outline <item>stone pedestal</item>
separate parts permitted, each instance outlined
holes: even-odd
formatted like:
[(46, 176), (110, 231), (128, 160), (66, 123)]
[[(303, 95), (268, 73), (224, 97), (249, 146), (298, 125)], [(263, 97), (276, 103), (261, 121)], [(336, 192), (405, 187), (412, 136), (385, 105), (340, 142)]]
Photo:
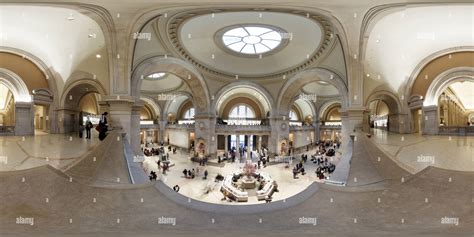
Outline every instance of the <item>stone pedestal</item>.
[(34, 135), (34, 114), (33, 105), (32, 103), (20, 102), (16, 102), (15, 105), (15, 135), (19, 136)]
[(426, 106), (422, 108), (423, 114), (422, 120), (423, 134), (426, 135), (433, 135), (438, 134), (439, 127), (438, 114), (438, 107), (434, 105), (432, 106)]

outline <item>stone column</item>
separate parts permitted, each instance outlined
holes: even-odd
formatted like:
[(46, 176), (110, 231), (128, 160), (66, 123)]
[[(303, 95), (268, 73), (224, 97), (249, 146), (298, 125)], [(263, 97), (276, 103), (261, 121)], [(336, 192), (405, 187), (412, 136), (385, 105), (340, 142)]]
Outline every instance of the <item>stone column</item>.
[(341, 114), (342, 126), (341, 130), (342, 136), (342, 144), (341, 144), (343, 153), (351, 138), (349, 137), (354, 134), (354, 130), (361, 130), (363, 125), (362, 125), (364, 113), (365, 109), (361, 108), (350, 108), (345, 111), (342, 111)]
[(319, 141), (320, 139), (320, 121), (319, 119), (315, 119), (317, 120), (313, 121), (313, 126), (315, 130), (314, 129), (315, 133), (314, 142)]
[(16, 102), (15, 105), (15, 135), (19, 136), (34, 135), (34, 113), (33, 104), (29, 102)]
[(226, 138), (224, 139), (225, 143), (225, 149), (224, 147), (226, 153), (229, 149), (228, 144), (228, 135), (227, 134), (223, 136)]
[(198, 146), (197, 142), (199, 138), (201, 138), (205, 140), (206, 144), (206, 153), (212, 156), (216, 155), (217, 151), (217, 137), (215, 137), (215, 130), (216, 120), (215, 116), (214, 116), (207, 114), (196, 114), (195, 117), (195, 146)]
[[(123, 132), (126, 133), (126, 138), (131, 143), (131, 134), (135, 133), (139, 135), (140, 130), (139, 121), (139, 114), (138, 117), (138, 121), (132, 119), (132, 110), (134, 103), (135, 105), (135, 100), (131, 97), (127, 96), (119, 97), (120, 96), (115, 97), (109, 96), (103, 100), (108, 103), (109, 114), (108, 118), (109, 128), (116, 129), (123, 129)], [(132, 130), (131, 122), (135, 123)], [(133, 135), (133, 139), (137, 139), (135, 135)], [(135, 124), (138, 123), (138, 126)]]
[(438, 106), (427, 106), (423, 107), (423, 119), (422, 117), (423, 125), (423, 134), (429, 135), (433, 135), (438, 134), (439, 127), (438, 114)]
[(271, 132), (268, 143), (269, 152), (276, 154), (280, 154), (281, 146), (280, 142), (284, 139), (286, 139), (289, 144), (289, 121), (286, 116), (277, 116), (279, 117), (274, 117), (270, 118)]
[(135, 153), (135, 154), (139, 154), (141, 151), (140, 146), (141, 144), (140, 139), (141, 141), (140, 132), (140, 111), (143, 106), (144, 106), (142, 101), (137, 101), (131, 108), (131, 119), (130, 128), (129, 141)]
[(370, 110), (364, 110), (363, 115), (362, 125), (363, 131), (368, 133), (369, 131), (370, 133)]

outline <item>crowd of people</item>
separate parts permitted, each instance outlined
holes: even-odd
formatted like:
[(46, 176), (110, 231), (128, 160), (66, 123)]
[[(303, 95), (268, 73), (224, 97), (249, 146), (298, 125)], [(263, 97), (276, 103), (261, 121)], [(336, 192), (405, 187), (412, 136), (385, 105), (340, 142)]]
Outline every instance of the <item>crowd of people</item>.
[(336, 167), (332, 162), (329, 162), (327, 157), (324, 156), (330, 156), (330, 157), (335, 155), (335, 150), (340, 148), (340, 142), (335, 142), (331, 141), (321, 142), (321, 141), (317, 143), (317, 150), (315, 154), (311, 156), (311, 161), (315, 164), (317, 165), (316, 173), (317, 177), (321, 180), (326, 178), (332, 173), (333, 173)]

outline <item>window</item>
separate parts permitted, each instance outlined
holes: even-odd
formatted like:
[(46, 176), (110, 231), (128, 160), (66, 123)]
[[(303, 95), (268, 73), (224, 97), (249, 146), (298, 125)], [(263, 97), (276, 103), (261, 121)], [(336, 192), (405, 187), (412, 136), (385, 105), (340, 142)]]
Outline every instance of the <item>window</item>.
[(262, 26), (238, 26), (227, 31), (223, 34), (222, 39), (224, 45), (231, 50), (242, 54), (253, 55), (258, 54), (262, 54), (271, 51), (280, 46), (282, 39), (281, 33), (271, 28)]
[(146, 75), (146, 79), (155, 80), (161, 79), (165, 77), (166, 73), (162, 72), (159, 72), (151, 74), (147, 76)]
[(239, 105), (235, 107), (234, 107), (229, 114), (229, 118), (255, 118), (255, 116), (254, 112), (249, 106), (245, 105)]
[(297, 121), (299, 120), (297, 114), (294, 110), (291, 110), (289, 114), (289, 120), (292, 121)]
[(184, 114), (183, 118), (186, 119), (190, 120), (193, 119), (194, 119), (195, 113), (195, 109), (193, 108), (189, 108)]

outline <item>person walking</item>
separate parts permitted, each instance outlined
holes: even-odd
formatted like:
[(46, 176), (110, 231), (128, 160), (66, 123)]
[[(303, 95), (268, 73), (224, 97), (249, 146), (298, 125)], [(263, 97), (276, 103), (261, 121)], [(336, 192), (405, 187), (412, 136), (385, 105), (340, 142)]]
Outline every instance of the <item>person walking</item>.
[(86, 125), (85, 123), (86, 135), (86, 139), (91, 139), (91, 130), (93, 126), (92, 122), (90, 120), (90, 116), (87, 116)]

